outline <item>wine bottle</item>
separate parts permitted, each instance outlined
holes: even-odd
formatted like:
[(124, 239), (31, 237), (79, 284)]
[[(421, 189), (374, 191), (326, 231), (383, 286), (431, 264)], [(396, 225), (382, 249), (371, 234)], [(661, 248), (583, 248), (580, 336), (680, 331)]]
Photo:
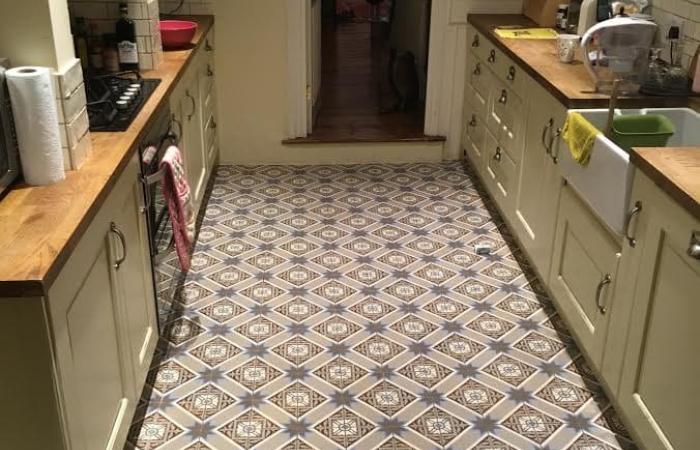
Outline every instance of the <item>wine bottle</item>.
[(76, 55), (80, 60), (83, 69), (87, 69), (89, 61), (88, 38), (87, 28), (85, 18), (79, 16), (75, 21), (75, 27), (74, 38)]
[(136, 29), (134, 21), (128, 17), (128, 5), (125, 3), (120, 3), (119, 7), (120, 9), (121, 17), (116, 24), (116, 29), (117, 45), (118, 49), (120, 66), (121, 70), (138, 70), (138, 50), (136, 38)]

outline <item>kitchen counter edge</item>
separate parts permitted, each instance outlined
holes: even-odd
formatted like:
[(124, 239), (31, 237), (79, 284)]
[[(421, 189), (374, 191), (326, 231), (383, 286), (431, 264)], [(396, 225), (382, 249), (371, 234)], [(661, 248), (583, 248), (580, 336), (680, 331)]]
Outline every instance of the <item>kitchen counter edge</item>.
[(647, 176), (661, 189), (700, 222), (700, 147), (666, 147), (664, 148), (633, 148), (630, 153), (630, 158), (633, 164)]

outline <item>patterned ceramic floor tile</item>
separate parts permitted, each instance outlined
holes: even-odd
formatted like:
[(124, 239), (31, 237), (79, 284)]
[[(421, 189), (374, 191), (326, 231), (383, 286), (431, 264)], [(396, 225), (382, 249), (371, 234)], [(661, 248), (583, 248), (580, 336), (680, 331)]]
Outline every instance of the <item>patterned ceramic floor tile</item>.
[[(566, 327), (521, 257), (501, 219), (485, 206), (491, 204), (462, 165), (436, 164), (286, 167), (282, 166), (218, 167), (194, 254), (192, 270), (175, 296), (178, 314), (170, 320), (148, 377), (140, 417), (133, 423), (128, 450), (346, 450), (422, 450), (426, 449), (525, 450), (535, 449), (616, 450), (632, 448), (630, 437), (596, 382), (594, 374), (572, 342)], [(490, 255), (477, 255), (473, 245), (487, 242), (494, 248)], [(168, 283), (168, 274), (158, 274), (158, 284)]]

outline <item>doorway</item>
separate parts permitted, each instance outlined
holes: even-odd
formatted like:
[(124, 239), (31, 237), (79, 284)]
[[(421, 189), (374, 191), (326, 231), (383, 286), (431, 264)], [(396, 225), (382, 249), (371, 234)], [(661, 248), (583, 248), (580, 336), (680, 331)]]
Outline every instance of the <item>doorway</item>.
[(320, 85), (312, 111), (310, 140), (322, 142), (384, 142), (425, 139), (425, 107), (430, 29), (431, 0), (322, 0), (321, 43)]

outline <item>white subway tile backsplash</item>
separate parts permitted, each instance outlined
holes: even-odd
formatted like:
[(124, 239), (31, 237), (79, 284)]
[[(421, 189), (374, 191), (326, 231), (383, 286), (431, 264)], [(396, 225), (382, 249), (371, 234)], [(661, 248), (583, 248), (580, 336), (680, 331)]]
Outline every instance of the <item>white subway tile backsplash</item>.
[[(162, 60), (162, 55), (154, 56), (163, 52), (159, 33), (160, 33), (158, 24), (160, 12), (158, 0), (132, 0), (127, 2), (129, 9), (129, 17), (135, 21), (140, 63), (140, 69), (147, 70), (157, 68), (157, 64)], [(95, 32), (101, 35), (115, 32), (115, 23), (119, 16), (119, 0), (69, 0), (69, 8), (73, 17), (85, 17), (95, 28)]]
[[(205, 14), (212, 15), (215, 13), (214, 8), (215, 0), (185, 0), (181, 8), (175, 12), (175, 14), (182, 15), (201, 15)], [(160, 0), (160, 9), (163, 14), (168, 14), (176, 10), (179, 4), (179, 0)]]
[[(700, 43), (700, 0), (651, 0), (651, 12), (660, 27), (660, 33), (662, 40), (661, 44), (666, 45), (666, 36), (669, 28), (672, 24), (682, 20), (683, 24), (683, 63), (687, 68)], [(666, 59), (671, 55), (666, 54)]]

